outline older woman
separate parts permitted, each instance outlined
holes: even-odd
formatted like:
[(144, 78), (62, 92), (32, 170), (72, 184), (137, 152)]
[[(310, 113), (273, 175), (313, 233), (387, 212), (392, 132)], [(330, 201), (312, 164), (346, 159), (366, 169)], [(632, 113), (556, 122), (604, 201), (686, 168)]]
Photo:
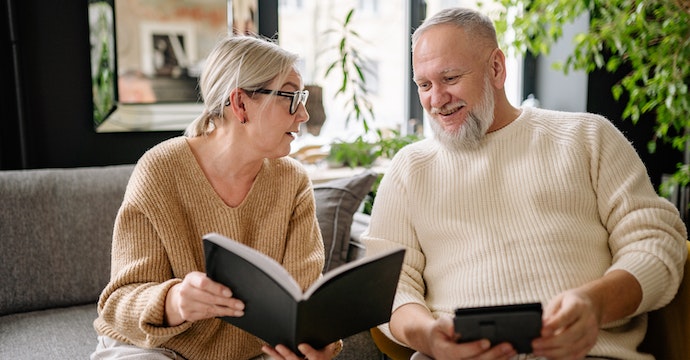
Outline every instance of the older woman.
[[(115, 224), (113, 239), (111, 281), (102, 292), (98, 308), (99, 316), (94, 324), (99, 336), (99, 344), (91, 359), (143, 357), (147, 358), (220, 359), (261, 359), (266, 354), (275, 359), (296, 359), (300, 358), (282, 345), (272, 348), (257, 338), (217, 318), (225, 316), (243, 316), (244, 303), (232, 297), (232, 290), (205, 276), (202, 236), (209, 232), (217, 232), (257, 249), (281, 263), (305, 289), (320, 276), (324, 260), (324, 249), (315, 214), (314, 197), (307, 174), (297, 162), (287, 156), (300, 125), (310, 118), (305, 108), (308, 92), (303, 90), (303, 81), (295, 66), (297, 56), (266, 40), (248, 36), (229, 36), (220, 41), (210, 54), (199, 83), (206, 109), (187, 129), (184, 136), (168, 140), (147, 151), (139, 161), (131, 178)], [(341, 341), (317, 350), (304, 343), (298, 348), (309, 359), (330, 359), (339, 351)]]

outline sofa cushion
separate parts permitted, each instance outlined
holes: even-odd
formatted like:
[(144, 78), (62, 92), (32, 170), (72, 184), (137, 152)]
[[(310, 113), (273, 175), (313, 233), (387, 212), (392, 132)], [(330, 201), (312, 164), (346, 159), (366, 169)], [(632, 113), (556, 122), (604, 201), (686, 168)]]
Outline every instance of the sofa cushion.
[(326, 259), (323, 272), (325, 272), (341, 265), (358, 256), (351, 254), (350, 249), (357, 250), (356, 245), (350, 243), (350, 229), (354, 214), (359, 208), (378, 176), (375, 172), (367, 170), (357, 175), (314, 185), (314, 192), (316, 203), (316, 212), (324, 242), (326, 255)]
[(92, 324), (97, 315), (96, 304), (86, 305), (40, 311), (29, 312), (12, 315), (3, 316), (0, 325), (0, 359), (88, 359), (89, 355), (96, 349), (97, 341), (97, 335)]
[(0, 315), (65, 306), (94, 303), (109, 279), (111, 242), (114, 220), (122, 199), (133, 165), (117, 165), (113, 166), (63, 169), (47, 169), (4, 171), (0, 172), (0, 249), (3, 259), (0, 263), (0, 288), (4, 293), (0, 298)]

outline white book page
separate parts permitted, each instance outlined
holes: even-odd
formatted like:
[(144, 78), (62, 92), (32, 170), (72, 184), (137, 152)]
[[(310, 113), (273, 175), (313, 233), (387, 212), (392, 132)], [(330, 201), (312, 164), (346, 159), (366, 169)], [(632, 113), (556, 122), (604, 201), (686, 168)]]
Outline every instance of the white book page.
[(273, 279), (291, 295), (295, 299), (299, 301), (303, 296), (300, 286), (283, 266), (272, 258), (264, 254), (259, 251), (248, 246), (218, 234), (213, 233), (206, 236), (207, 239), (234, 253), (250, 262)]

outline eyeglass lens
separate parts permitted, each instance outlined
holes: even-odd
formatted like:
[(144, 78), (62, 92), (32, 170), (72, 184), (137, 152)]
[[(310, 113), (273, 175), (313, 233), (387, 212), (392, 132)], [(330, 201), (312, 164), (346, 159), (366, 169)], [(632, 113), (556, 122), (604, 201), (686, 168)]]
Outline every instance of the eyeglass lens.
[(300, 103), (302, 103), (302, 105), (306, 106), (306, 102), (308, 98), (309, 92), (308, 90), (301, 90), (303, 91), (298, 91), (294, 93), (291, 103), (290, 108), (290, 115), (295, 114), (297, 110)]

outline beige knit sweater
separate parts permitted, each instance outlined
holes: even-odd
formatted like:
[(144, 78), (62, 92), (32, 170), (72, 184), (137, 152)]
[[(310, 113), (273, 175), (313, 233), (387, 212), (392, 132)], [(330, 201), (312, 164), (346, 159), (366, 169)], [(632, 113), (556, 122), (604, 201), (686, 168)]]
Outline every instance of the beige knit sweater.
[[(407, 252), (394, 309), (406, 303), (422, 303), (436, 316), (453, 314), (455, 308), (538, 301), (545, 305), (558, 293), (598, 278), (614, 269), (624, 269), (636, 277), (643, 289), (643, 299), (634, 316), (605, 326), (591, 355), (625, 359), (651, 359), (635, 351), (645, 334), (647, 311), (661, 307), (672, 299), (681, 280), (686, 253), (686, 230), (675, 207), (655, 193), (642, 162), (629, 142), (610, 122), (599, 116), (524, 108), (521, 116), (505, 128), (489, 134), (476, 151), (450, 152), (432, 140), (425, 140), (411, 145), (399, 152), (383, 179), (376, 197), (369, 232), (363, 237), (369, 252), (402, 245)], [(381, 329), (391, 336), (386, 326)]]
[(314, 196), (309, 178), (301, 166), (289, 158), (266, 160), (245, 200), (237, 207), (228, 207), (215, 192), (201, 170), (185, 139), (180, 137), (163, 142), (150, 150), (140, 159), (129, 182), (123, 202), (116, 219), (113, 238), (111, 280), (102, 293), (98, 306), (99, 316), (94, 325), (98, 333), (142, 347), (163, 347), (171, 349), (188, 359), (248, 359), (260, 354), (261, 340), (218, 319), (209, 319), (167, 328), (164, 324), (164, 306), (167, 290), (191, 271), (204, 271), (202, 236), (210, 232), (217, 232), (255, 248), (280, 262), (304, 289), (320, 276), (324, 260), (324, 249), (315, 214)]

